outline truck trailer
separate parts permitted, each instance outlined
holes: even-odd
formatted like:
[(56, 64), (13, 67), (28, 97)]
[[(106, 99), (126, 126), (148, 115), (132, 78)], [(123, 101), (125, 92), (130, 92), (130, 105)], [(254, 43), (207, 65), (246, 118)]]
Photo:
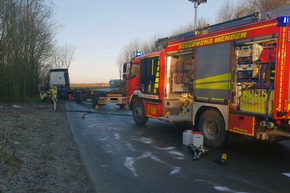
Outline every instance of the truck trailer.
[(231, 21), (207, 27), (201, 30), (185, 33), (170, 37), (159, 39), (156, 43), (163, 48), (159, 51), (134, 58), (130, 63), (129, 72), (127, 76), (127, 97), (129, 108), (132, 112), (135, 123), (141, 125), (146, 124), (148, 118), (152, 118), (170, 122), (190, 123), (193, 129), (197, 129), (203, 133), (206, 146), (221, 147), (227, 142), (229, 132), (245, 135), (259, 140), (278, 141), (290, 138), (290, 89), (289, 85), (290, 65), (290, 37), (289, 16), (282, 16), (275, 18), (268, 18), (260, 19), (257, 13)]
[(122, 87), (124, 86), (123, 82), (119, 80), (119, 82), (115, 79), (111, 79), (109, 83), (110, 84), (110, 88), (90, 89), (89, 88), (75, 89), (73, 91), (73, 97), (76, 103), (80, 103), (84, 101), (90, 100), (93, 109), (98, 109), (102, 106), (108, 104), (115, 104), (119, 106), (121, 108), (126, 108), (127, 106), (127, 102), (126, 91)]

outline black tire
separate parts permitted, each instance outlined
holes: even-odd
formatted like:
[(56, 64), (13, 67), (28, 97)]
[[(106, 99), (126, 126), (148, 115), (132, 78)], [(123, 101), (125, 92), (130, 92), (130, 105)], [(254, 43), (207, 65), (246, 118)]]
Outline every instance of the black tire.
[(204, 143), (207, 145), (215, 148), (220, 147), (226, 145), (227, 137), (228, 139), (227, 133), (225, 130), (225, 123), (223, 118), (221, 114), (215, 110), (206, 110), (201, 116), (199, 120), (198, 129), (203, 133), (204, 137)]
[(122, 110), (125, 106), (125, 104), (118, 104), (118, 105)]
[(177, 126), (183, 130), (192, 130), (193, 128), (192, 122), (175, 122), (173, 123), (177, 125)]
[(94, 108), (95, 110), (96, 105), (98, 105), (98, 95), (97, 97), (94, 93), (94, 95), (92, 95), (91, 102), (93, 110)]
[(82, 102), (81, 96), (81, 93), (77, 92), (75, 95), (75, 101), (78, 105), (79, 104)]
[(145, 112), (144, 106), (142, 102), (140, 101), (136, 101), (133, 105), (133, 111), (132, 109), (133, 117), (133, 118), (136, 124), (139, 125), (145, 125), (148, 120), (148, 117), (146, 117)]

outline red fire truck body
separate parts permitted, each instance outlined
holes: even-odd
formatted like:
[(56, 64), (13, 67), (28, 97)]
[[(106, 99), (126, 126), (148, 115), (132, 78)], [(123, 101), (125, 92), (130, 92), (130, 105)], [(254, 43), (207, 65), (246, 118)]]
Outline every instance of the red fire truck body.
[[(289, 17), (280, 17), (278, 18), (261, 20), (228, 28), (216, 25), (190, 35), (186, 34), (165, 39), (158, 41), (164, 47), (161, 51), (141, 56), (132, 60), (128, 77), (128, 98), (130, 108), (133, 112), (133, 118), (137, 124), (146, 124), (148, 117), (173, 122), (190, 122), (196, 128), (203, 132), (206, 145), (218, 147), (226, 142), (228, 132), (238, 133), (262, 140), (277, 141), (290, 138), (290, 89), (289, 85), (290, 61), (290, 36)], [(133, 75), (131, 69), (135, 69)]]

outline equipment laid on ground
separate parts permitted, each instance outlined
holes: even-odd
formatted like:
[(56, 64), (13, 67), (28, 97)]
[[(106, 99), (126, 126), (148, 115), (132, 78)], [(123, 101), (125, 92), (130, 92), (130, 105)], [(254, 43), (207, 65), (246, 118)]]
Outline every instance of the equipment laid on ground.
[(290, 65), (289, 16), (283, 16), (275, 18), (260, 19), (258, 14), (256, 13), (245, 17), (207, 27), (203, 29), (170, 37), (160, 39), (155, 43), (163, 48), (159, 51), (134, 58), (130, 63), (127, 79), (128, 83), (127, 92), (127, 98), (135, 123), (141, 125), (146, 124), (148, 118), (155, 118), (163, 121), (189, 123), (203, 133), (205, 145), (219, 147), (227, 142), (228, 131), (252, 137), (260, 140), (277, 141), (290, 138), (290, 89), (289, 85), (290, 79)]
[(189, 146), (187, 145), (192, 144), (192, 130), (187, 130), (183, 132), (183, 136), (182, 141), (183, 139), (183, 145)]
[(192, 152), (193, 154), (193, 159), (194, 161), (199, 159), (201, 155), (209, 153), (208, 152), (208, 150), (202, 145), (198, 147), (194, 146), (193, 144), (189, 144), (188, 147), (189, 152)]
[(198, 147), (202, 146), (204, 141), (203, 136), (201, 133), (202, 132), (194, 132), (191, 130), (187, 130), (183, 132), (183, 144), (187, 146), (191, 144), (193, 144), (193, 146)]
[(202, 136), (201, 132), (194, 132), (191, 130), (187, 130), (183, 132), (183, 144), (187, 146), (188, 150), (194, 154), (193, 159), (193, 160), (197, 160), (203, 154), (207, 153), (208, 151), (203, 145), (203, 134)]
[(217, 157), (215, 160), (215, 162), (222, 165), (226, 165), (227, 161), (227, 156), (228, 158), (227, 154), (223, 153), (222, 155)]

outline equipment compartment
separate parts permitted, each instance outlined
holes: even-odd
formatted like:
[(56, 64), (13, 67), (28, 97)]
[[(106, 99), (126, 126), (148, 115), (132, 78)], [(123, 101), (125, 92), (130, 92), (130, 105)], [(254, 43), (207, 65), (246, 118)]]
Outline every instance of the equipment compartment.
[(252, 64), (238, 64), (237, 66), (237, 70), (240, 71), (249, 70), (253, 70), (253, 66), (255, 65)]
[[(265, 40), (264, 42), (250, 44), (250, 42), (244, 42), (245, 45), (240, 45), (235, 47), (235, 53), (236, 59), (234, 65), (234, 74), (236, 82), (235, 82), (233, 90), (233, 96), (231, 104), (232, 110), (236, 110), (253, 113), (264, 114), (272, 114), (273, 112), (274, 89), (275, 69), (275, 60), (269, 60), (276, 58), (274, 56), (270, 56), (268, 60), (262, 60), (259, 58), (264, 57), (265, 59), (265, 52), (270, 49), (269, 53), (273, 53), (275, 49), (273, 46), (273, 40), (269, 41)], [(268, 46), (271, 45), (272, 47)]]
[(193, 78), (193, 63), (192, 56), (190, 55), (179, 55), (181, 56), (172, 57), (171, 59), (172, 61), (170, 67), (170, 92), (173, 93), (189, 93), (193, 89), (189, 87), (192, 86)]
[(247, 89), (243, 91), (240, 100), (240, 110), (248, 112), (258, 113), (262, 113), (264, 114), (266, 113), (271, 114), (273, 110), (273, 91), (269, 91), (266, 89)]

